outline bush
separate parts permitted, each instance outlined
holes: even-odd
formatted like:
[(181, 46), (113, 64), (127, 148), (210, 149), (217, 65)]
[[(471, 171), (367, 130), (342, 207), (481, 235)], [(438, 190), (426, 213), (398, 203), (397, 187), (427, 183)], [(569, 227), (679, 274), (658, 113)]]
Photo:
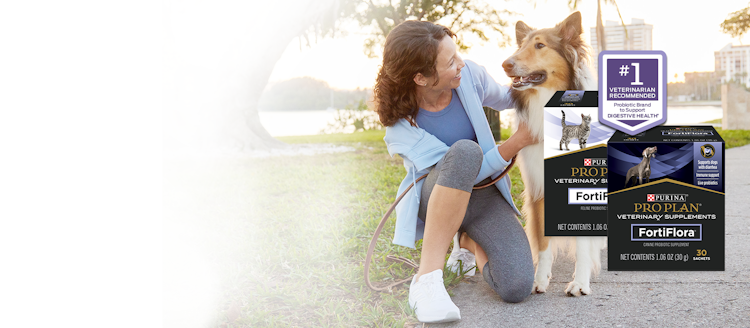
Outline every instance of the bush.
[(333, 122), (328, 123), (327, 127), (320, 132), (325, 134), (345, 132), (349, 133), (358, 131), (379, 130), (383, 128), (376, 113), (368, 107), (366, 102), (363, 98), (356, 106), (348, 105), (343, 109), (338, 109)]

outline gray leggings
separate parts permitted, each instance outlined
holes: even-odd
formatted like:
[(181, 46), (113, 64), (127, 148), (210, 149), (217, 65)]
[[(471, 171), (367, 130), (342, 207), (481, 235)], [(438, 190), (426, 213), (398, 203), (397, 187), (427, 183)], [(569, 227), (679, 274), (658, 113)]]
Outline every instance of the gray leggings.
[[(465, 231), (469, 237), (479, 244), (486, 253), (488, 261), (482, 269), (484, 278), (502, 299), (507, 302), (520, 302), (530, 295), (533, 286), (534, 272), (532, 257), (528, 240), (520, 223), (513, 209), (504, 199), (497, 188), (493, 186), (477, 190), (472, 189), (483, 160), (483, 153), (481, 147), (473, 141), (464, 139), (455, 142), (441, 160), (435, 165), (426, 178), (421, 190), (419, 217), (424, 221), (426, 217), (427, 206), (432, 190), (435, 184), (451, 188), (463, 190), (471, 193), (466, 213), (459, 231)], [(488, 178), (479, 184), (488, 184), (492, 180)]]

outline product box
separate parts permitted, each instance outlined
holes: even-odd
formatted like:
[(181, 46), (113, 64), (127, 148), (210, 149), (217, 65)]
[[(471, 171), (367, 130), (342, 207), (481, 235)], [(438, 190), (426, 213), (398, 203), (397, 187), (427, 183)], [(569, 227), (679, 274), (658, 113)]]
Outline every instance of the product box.
[(725, 266), (724, 165), (724, 142), (712, 126), (658, 126), (644, 132), (631, 136), (617, 131), (608, 142), (609, 191), (608, 198), (608, 270), (701, 271), (723, 271)]
[(614, 132), (610, 127), (600, 124), (598, 117), (598, 91), (557, 91), (544, 108), (544, 153), (545, 225), (544, 230), (546, 236), (607, 236), (607, 142)]

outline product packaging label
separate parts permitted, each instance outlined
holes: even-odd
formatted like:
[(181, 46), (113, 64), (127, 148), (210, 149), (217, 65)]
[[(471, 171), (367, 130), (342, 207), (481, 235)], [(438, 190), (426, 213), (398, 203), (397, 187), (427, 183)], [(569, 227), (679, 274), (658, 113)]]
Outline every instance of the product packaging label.
[(712, 126), (660, 126), (636, 135), (628, 135), (618, 131), (610, 139), (608, 145), (609, 192), (608, 197), (608, 270), (703, 271), (724, 271), (724, 142)]
[(667, 106), (667, 63), (666, 54), (661, 51), (602, 51), (599, 55), (599, 90), (602, 94), (599, 105), (599, 111), (602, 123), (630, 134), (636, 134), (666, 122)]
[(598, 117), (598, 91), (558, 91), (545, 106), (544, 113), (545, 232), (545, 236), (607, 236), (607, 141), (614, 132), (611, 128), (600, 124)]

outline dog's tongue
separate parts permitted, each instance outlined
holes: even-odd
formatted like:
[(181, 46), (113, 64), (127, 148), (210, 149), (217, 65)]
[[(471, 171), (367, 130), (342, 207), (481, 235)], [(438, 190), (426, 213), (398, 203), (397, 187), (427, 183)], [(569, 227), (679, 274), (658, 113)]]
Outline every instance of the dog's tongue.
[(520, 82), (521, 78), (517, 76), (513, 78), (513, 82), (515, 83)]

